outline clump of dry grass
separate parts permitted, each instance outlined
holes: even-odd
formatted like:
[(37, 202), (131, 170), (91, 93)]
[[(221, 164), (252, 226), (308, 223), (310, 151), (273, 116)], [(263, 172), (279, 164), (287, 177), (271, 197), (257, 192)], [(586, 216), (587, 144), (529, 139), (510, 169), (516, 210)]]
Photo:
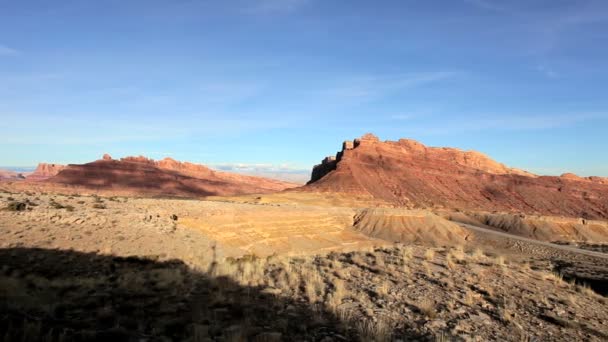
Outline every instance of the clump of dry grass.
[(429, 248), (429, 249), (426, 250), (424, 256), (427, 261), (432, 261), (434, 259), (435, 255), (435, 250)]
[(494, 259), (494, 264), (501, 267), (504, 266), (505, 266), (505, 257), (501, 255), (497, 255)]
[(583, 284), (581, 285), (577, 285), (576, 287), (576, 291), (587, 296), (592, 297), (597, 297), (599, 296), (594, 290), (590, 288), (588, 284)]
[(431, 319), (435, 318), (437, 315), (436, 303), (433, 300), (426, 298), (424, 299), (423, 299), (416, 305), (422, 314)]
[(454, 261), (451, 253), (448, 253), (446, 256), (446, 266), (449, 270), (453, 270), (456, 268), (456, 264)]
[(375, 321), (377, 322), (367, 319), (358, 321), (356, 328), (360, 337), (361, 341), (365, 341), (386, 342), (391, 340), (391, 325), (387, 320), (381, 317)]
[(478, 261), (486, 256), (482, 249), (478, 248), (476, 248), (473, 252), (472, 257), (473, 259)]
[(380, 283), (376, 288), (376, 292), (379, 294), (383, 296), (387, 296), (389, 294), (390, 286), (390, 281), (386, 280), (385, 280), (381, 282)]
[(403, 259), (404, 264), (409, 262), (412, 259), (413, 255), (413, 250), (411, 246), (408, 246), (401, 249), (402, 261)]
[(476, 302), (476, 297), (474, 293), (470, 290), (467, 290), (465, 294), (464, 301), (465, 304), (469, 306), (473, 306)]
[(316, 269), (306, 269), (302, 276), (306, 281), (305, 288), (306, 295), (311, 304), (322, 300), (325, 294), (325, 284), (323, 279), (319, 273)]
[(329, 307), (335, 311), (340, 304), (342, 304), (343, 299), (348, 293), (345, 282), (340, 279), (334, 278), (332, 282), (333, 290), (328, 299), (328, 303)]

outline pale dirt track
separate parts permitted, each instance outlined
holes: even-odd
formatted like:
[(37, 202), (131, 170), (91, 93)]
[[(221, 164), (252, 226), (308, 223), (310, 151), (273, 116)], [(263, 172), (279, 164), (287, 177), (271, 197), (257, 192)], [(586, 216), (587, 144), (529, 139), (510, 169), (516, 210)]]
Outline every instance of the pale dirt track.
[(521, 241), (537, 245), (551, 248), (567, 252), (576, 253), (599, 258), (608, 259), (608, 254), (604, 253), (586, 250), (570, 246), (559, 245), (551, 243), (528, 238), (506, 233), (497, 231), (492, 229), (485, 228), (468, 224), (458, 223), (462, 227), (463, 227), (473, 231), (514, 240)]

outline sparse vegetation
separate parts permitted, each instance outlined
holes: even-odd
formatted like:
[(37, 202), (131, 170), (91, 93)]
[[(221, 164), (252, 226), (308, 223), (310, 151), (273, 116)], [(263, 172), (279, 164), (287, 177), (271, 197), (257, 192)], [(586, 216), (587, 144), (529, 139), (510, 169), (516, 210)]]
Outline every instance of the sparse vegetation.
[[(569, 340), (605, 340), (606, 300), (586, 285), (576, 285), (562, 280), (562, 273), (551, 273), (556, 265), (545, 261), (518, 259), (496, 248), (487, 254), (468, 246), (438, 247), (400, 244), (315, 255), (289, 256), (279, 253), (268, 255), (261, 249), (251, 248), (247, 255), (225, 259), (214, 247), (189, 244), (176, 252), (156, 246), (148, 251), (149, 259), (117, 258), (111, 255), (130, 253), (127, 249), (139, 235), (152, 231), (171, 247), (198, 237), (194, 233), (179, 226), (172, 217), (179, 215), (179, 225), (191, 219), (179, 206), (154, 210), (137, 198), (128, 203), (85, 197), (71, 202), (58, 195), (52, 200), (46, 194), (37, 200), (41, 207), (25, 214), (4, 213), (6, 218), (18, 218), (43, 212), (49, 214), (36, 230), (49, 237), (45, 244), (56, 250), (0, 249), (0, 297), (4, 314), (0, 334), (5, 340), (69, 340), (87, 337), (98, 339), (111, 333), (118, 338), (135, 339), (143, 336), (151, 340), (322, 340), (326, 337), (342, 341), (443, 340), (546, 340), (556, 336)], [(86, 238), (99, 244), (100, 255), (58, 251), (56, 241), (65, 230), (66, 222), (72, 225), (70, 238), (74, 247)], [(69, 203), (85, 204), (74, 214), (46, 210), (52, 203), (54, 208)], [(28, 244), (31, 240), (18, 240), (30, 227), (23, 225), (10, 230), (5, 235)], [(113, 234), (109, 244), (97, 237), (99, 227), (111, 227)], [(174, 236), (158, 233), (167, 226), (179, 227)], [(126, 208), (141, 205), (142, 211), (131, 215)], [(132, 234), (121, 228), (133, 222)], [(162, 261), (179, 257), (188, 263)], [(98, 205), (108, 209), (104, 211), (90, 210)], [(245, 234), (234, 239), (250, 239)]]
[(13, 201), (9, 202), (6, 208), (6, 210), (11, 211), (23, 211), (27, 209), (27, 204), (23, 202), (16, 201)]

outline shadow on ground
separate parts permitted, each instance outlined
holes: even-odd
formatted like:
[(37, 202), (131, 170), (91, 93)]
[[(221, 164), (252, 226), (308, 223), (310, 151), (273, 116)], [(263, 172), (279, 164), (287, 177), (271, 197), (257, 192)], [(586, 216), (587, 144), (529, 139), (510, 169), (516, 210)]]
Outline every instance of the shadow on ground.
[[(282, 297), (260, 287), (243, 286), (228, 278), (211, 276), (212, 271), (196, 272), (180, 261), (161, 262), (133, 257), (125, 258), (70, 251), (23, 248), (0, 249), (0, 337), (5, 341), (275, 341), (339, 341), (368, 339), (358, 337), (356, 322), (342, 320), (321, 306)], [(430, 340), (431, 336), (396, 336), (408, 340)]]

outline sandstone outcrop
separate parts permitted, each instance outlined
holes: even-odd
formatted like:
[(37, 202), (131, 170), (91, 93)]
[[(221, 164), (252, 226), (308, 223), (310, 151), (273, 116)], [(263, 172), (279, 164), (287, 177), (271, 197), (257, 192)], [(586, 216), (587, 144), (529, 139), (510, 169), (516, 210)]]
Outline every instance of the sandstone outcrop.
[(427, 207), (495, 211), (507, 211), (557, 216), (581, 217), (588, 219), (608, 219), (608, 184), (604, 178), (567, 175), (560, 177), (535, 175), (525, 171), (508, 167), (491, 159), (482, 153), (451, 148), (428, 147), (414, 140), (404, 139), (397, 141), (382, 141), (368, 133), (351, 144), (343, 144), (343, 150), (337, 153), (335, 159), (327, 159), (313, 168), (311, 180), (302, 190), (308, 191), (335, 192), (368, 195), (380, 200), (408, 207)]
[(116, 161), (106, 154), (102, 159), (82, 165), (71, 164), (64, 168), (54, 176), (46, 179), (44, 183), (54, 186), (64, 186), (74, 190), (87, 189), (100, 192), (124, 195), (148, 195), (190, 197), (214, 195), (229, 195), (253, 193), (265, 193), (279, 191), (298, 185), (259, 177), (246, 176), (211, 170), (205, 166), (186, 162), (181, 162), (168, 158), (158, 161), (141, 156), (135, 157), (126, 157)]
[(37, 167), (33, 173), (27, 176), (27, 180), (31, 180), (38, 181), (45, 180), (56, 175), (61, 171), (67, 167), (65, 165), (48, 163), (39, 163)]

